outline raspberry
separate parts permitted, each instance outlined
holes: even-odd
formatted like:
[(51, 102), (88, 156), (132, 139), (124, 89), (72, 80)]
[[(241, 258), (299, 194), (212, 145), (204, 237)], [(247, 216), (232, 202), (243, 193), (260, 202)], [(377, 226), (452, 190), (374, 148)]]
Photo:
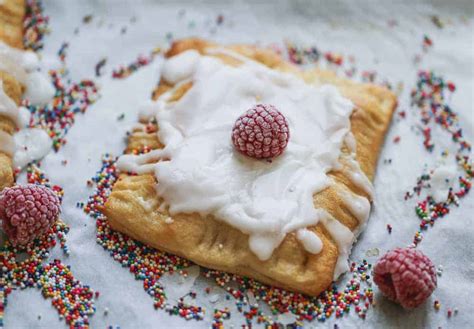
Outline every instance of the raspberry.
[(5, 188), (0, 194), (0, 219), (2, 219), (2, 226), (12, 245), (16, 246), (25, 245), (47, 231), (57, 219), (60, 212), (60, 203), (58, 198), (52, 190), (46, 187), (38, 185), (29, 184), (21, 186), (15, 186), (11, 188)]
[(236, 149), (247, 156), (259, 159), (267, 159), (277, 157), (283, 152), (287, 145), (289, 138), (289, 127), (286, 119), (273, 105), (263, 104), (258, 104), (250, 109), (238, 118), (234, 125), (232, 133), (232, 141)]
[(420, 251), (410, 248), (398, 248), (389, 252), (379, 259), (374, 268), (374, 281), (385, 296), (401, 305), (406, 309), (414, 308), (422, 304), (432, 293), (437, 286), (437, 282), (435, 266), (429, 258)]

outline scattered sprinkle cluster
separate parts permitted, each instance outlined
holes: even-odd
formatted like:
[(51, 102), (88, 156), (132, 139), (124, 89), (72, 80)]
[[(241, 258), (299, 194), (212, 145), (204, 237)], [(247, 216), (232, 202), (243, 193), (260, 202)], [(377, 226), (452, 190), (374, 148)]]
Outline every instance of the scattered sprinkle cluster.
[[(23, 247), (13, 247), (8, 241), (1, 247), (0, 258), (0, 265), (2, 269), (2, 276), (0, 280), (0, 328), (3, 322), (3, 311), (7, 303), (7, 297), (13, 289), (23, 289), (34, 287), (39, 288), (45, 298), (50, 298), (53, 305), (57, 310), (61, 319), (65, 319), (71, 328), (87, 328), (89, 324), (88, 319), (95, 311), (92, 289), (75, 279), (69, 267), (56, 259), (46, 265), (42, 262), (50, 257), (50, 251), (58, 244), (65, 254), (69, 255), (69, 250), (66, 244), (66, 235), (70, 228), (61, 221), (57, 221), (47, 233)], [(62, 188), (56, 186), (51, 187), (48, 179), (35, 164), (31, 164), (27, 173), (29, 183), (36, 184), (43, 184), (51, 188), (61, 199), (63, 192)], [(25, 253), (29, 256), (25, 260), (20, 260), (18, 256)]]
[[(188, 304), (184, 302), (184, 298), (180, 298), (177, 305), (171, 305), (167, 304), (165, 307), (165, 311), (170, 315), (177, 315), (188, 320), (194, 319), (197, 320), (204, 320), (205, 309), (201, 307)], [(195, 299), (195, 294), (194, 297)]]
[[(447, 96), (453, 93), (456, 89), (455, 85), (432, 72), (424, 71), (418, 72), (418, 80), (416, 86), (411, 93), (411, 105), (420, 112), (422, 131), (424, 139), (423, 143), (426, 149), (431, 153), (436, 147), (431, 135), (432, 125), (438, 125), (450, 135), (452, 141), (457, 147), (455, 158), (459, 169), (462, 173), (458, 178), (459, 187), (455, 188), (451, 188), (445, 202), (437, 202), (429, 195), (416, 205), (416, 214), (421, 220), (419, 229), (414, 236), (413, 244), (416, 246), (422, 239), (422, 231), (434, 225), (435, 221), (449, 213), (450, 209), (453, 205), (459, 206), (459, 199), (465, 196), (469, 191), (472, 185), (473, 171), (473, 162), (470, 157), (471, 145), (464, 139), (458, 116), (450, 107), (447, 100)], [(417, 179), (417, 183), (412, 192), (407, 192), (404, 199), (408, 199), (416, 195), (420, 196), (423, 189), (429, 187), (433, 169), (429, 172), (423, 174)], [(441, 153), (445, 158), (448, 152), (444, 151)]]
[(43, 41), (44, 35), (50, 32), (48, 25), (49, 25), (49, 17), (43, 14), (43, 9), (42, 2), (37, 0), (26, 0), (26, 11), (24, 20), (23, 25), (24, 31), (23, 42), (25, 49), (35, 51), (40, 51), (43, 47)]
[[(356, 65), (356, 61), (355, 57), (351, 55), (345, 56), (339, 53), (329, 51), (325, 52), (321, 52), (317, 47), (313, 46), (304, 47), (295, 45), (295, 44), (286, 40), (284, 51), (276, 44), (270, 45), (270, 48), (279, 54), (284, 54), (285, 58), (294, 64), (299, 65), (323, 64), (326, 68), (334, 71), (338, 71), (339, 75), (343, 75), (349, 78), (359, 80), (366, 83), (377, 83), (386, 87), (389, 89), (393, 89), (391, 84), (388, 80), (377, 81), (378, 75), (376, 71), (370, 70), (359, 71)], [(402, 90), (396, 90), (397, 94)]]
[[(126, 78), (141, 68), (150, 64), (154, 60), (157, 55), (161, 53), (161, 49), (158, 47), (151, 51), (149, 55), (145, 56), (139, 55), (136, 60), (126, 66), (121, 66), (117, 69), (114, 69), (112, 73), (112, 78), (117, 79), (124, 79)], [(106, 63), (104, 62), (103, 66)]]
[(231, 313), (230, 311), (227, 307), (223, 309), (215, 309), (214, 312), (212, 325), (212, 329), (223, 329), (224, 327), (224, 320), (227, 320), (231, 318)]
[[(137, 280), (143, 281), (143, 286), (147, 293), (153, 298), (155, 308), (164, 308), (166, 299), (164, 291), (158, 281), (164, 273), (183, 272), (184, 268), (190, 266), (189, 262), (176, 256), (160, 252), (111, 229), (104, 215), (100, 212), (100, 208), (104, 205), (118, 176), (115, 166), (115, 158), (109, 154), (105, 154), (102, 160), (102, 167), (87, 185), (95, 184), (96, 188), (95, 192), (89, 199), (86, 205), (78, 204), (79, 207), (83, 206), (84, 211), (96, 220), (97, 234), (97, 243), (101, 245), (115, 260), (122, 264), (123, 267), (127, 267)], [(191, 310), (186, 315), (192, 317)]]
[[(69, 130), (75, 122), (75, 117), (77, 113), (83, 113), (88, 109), (89, 105), (95, 102), (99, 98), (98, 90), (94, 82), (90, 80), (83, 80), (77, 83), (71, 82), (68, 76), (68, 72), (64, 67), (57, 71), (53, 70), (49, 72), (55, 89), (55, 94), (53, 100), (48, 104), (44, 106), (32, 105), (26, 100), (21, 104), (28, 109), (32, 115), (31, 117), (30, 126), (42, 127), (47, 131), (53, 142), (53, 147), (56, 152), (66, 143), (65, 137)], [(65, 62), (68, 44), (64, 43), (58, 52), (58, 56), (63, 63)]]
[[(65, 250), (65, 236), (70, 228), (59, 220), (46, 234), (21, 249), (12, 247), (8, 242), (1, 248), (0, 261), (2, 268), (2, 276), (0, 284), (2, 293), (0, 302), (3, 306), (0, 311), (6, 306), (8, 296), (13, 289), (23, 289), (35, 287), (40, 290), (45, 298), (50, 298), (53, 305), (57, 310), (61, 319), (65, 319), (71, 328), (88, 328), (88, 317), (95, 312), (93, 300), (93, 291), (87, 286), (75, 279), (69, 267), (57, 259), (45, 265), (42, 261), (49, 257), (50, 250), (59, 242), (60, 246)], [(25, 252), (30, 256), (25, 261), (18, 260), (18, 255)], [(2, 322), (1, 311), (0, 313), (0, 326)]]
[[(89, 328), (89, 317), (95, 313), (93, 290), (76, 279), (73, 275), (69, 266), (56, 259), (48, 263), (43, 262), (50, 256), (50, 252), (58, 243), (66, 256), (70, 253), (66, 243), (66, 238), (69, 228), (66, 224), (59, 220), (46, 233), (23, 247), (13, 247), (8, 240), (0, 249), (0, 264), (1, 268), (0, 287), (0, 327), (3, 327), (3, 318), (4, 310), (7, 304), (7, 298), (13, 289), (24, 289), (32, 287), (39, 289), (44, 297), (49, 299), (58, 312), (60, 317), (72, 328)], [(29, 126), (41, 126), (47, 129), (54, 142), (55, 151), (65, 143), (64, 136), (69, 128), (73, 124), (75, 113), (84, 111), (95, 95), (96, 91), (91, 83), (65, 84), (61, 79), (66, 79), (66, 72), (64, 68), (60, 72), (50, 71), (56, 90), (55, 98), (50, 105), (42, 107), (36, 107), (29, 105), (28, 100), (23, 103), (33, 115)], [(42, 49), (44, 35), (49, 32), (48, 25), (48, 17), (43, 15), (43, 7), (41, 1), (35, 0), (27, 0), (23, 42), (25, 48), (34, 51)], [(54, 191), (61, 201), (63, 194), (63, 189), (59, 186), (50, 184), (49, 180), (40, 168), (38, 163), (31, 163), (27, 168), (26, 174), (28, 183), (48, 186)], [(60, 60), (64, 62), (66, 45), (60, 52)]]
[[(250, 327), (255, 317), (257, 322), (268, 327), (277, 324), (271, 317), (280, 314), (291, 313), (295, 315), (297, 320), (296, 325), (302, 325), (304, 321), (311, 321), (315, 320), (323, 322), (332, 316), (339, 318), (349, 313), (353, 306), (357, 315), (364, 319), (368, 310), (373, 302), (372, 280), (370, 274), (372, 266), (364, 259), (360, 264), (352, 263), (350, 269), (351, 277), (342, 290), (334, 283), (331, 288), (324, 292), (318, 297), (311, 297), (277, 288), (267, 286), (255, 280), (227, 273), (211, 270), (205, 270), (205, 276), (214, 279), (218, 285), (224, 288), (237, 302), (237, 309), (242, 312), (247, 320), (246, 325)], [(264, 314), (258, 307), (261, 300), (271, 308), (271, 315)], [(249, 301), (250, 295), (254, 295), (255, 303)]]
[[(332, 316), (340, 317), (347, 314), (353, 306), (359, 317), (365, 318), (366, 313), (372, 304), (373, 296), (371, 279), (370, 275), (371, 265), (364, 261), (359, 264), (352, 263), (350, 272), (352, 276), (341, 291), (335, 284), (327, 291), (317, 298), (266, 286), (254, 280), (230, 274), (212, 270), (205, 270), (205, 276), (214, 279), (218, 285), (226, 289), (228, 298), (234, 297), (238, 309), (246, 319), (245, 326), (250, 327), (254, 321), (269, 326), (277, 325), (273, 317), (278, 314), (290, 312), (296, 316), (298, 322), (315, 320), (324, 321)], [(84, 211), (96, 220), (97, 230), (97, 242), (117, 261), (130, 270), (137, 280), (143, 281), (144, 288), (153, 299), (155, 308), (164, 308), (170, 315), (177, 315), (187, 319), (202, 320), (206, 311), (203, 307), (188, 304), (181, 298), (176, 305), (168, 304), (162, 287), (158, 281), (163, 274), (168, 272), (186, 275), (185, 268), (191, 265), (189, 261), (151, 248), (122, 234), (111, 229), (105, 217), (100, 211), (111, 192), (112, 187), (118, 176), (114, 157), (107, 153), (103, 158), (101, 168), (93, 178), (88, 182), (89, 186), (95, 183), (96, 187), (94, 194), (89, 197), (86, 205), (79, 203), (77, 207), (83, 207)], [(214, 310), (213, 328), (221, 328), (223, 320), (230, 318), (230, 310)], [(266, 315), (257, 304), (249, 302), (249, 294), (254, 295), (257, 301), (262, 301), (270, 306), (272, 314)], [(192, 293), (191, 297), (195, 299), (196, 293)]]
[[(289, 41), (285, 42), (286, 50), (289, 61), (295, 64), (300, 65), (316, 63), (318, 62), (321, 56), (320, 51), (314, 46), (303, 48), (297, 46)], [(281, 50), (277, 49), (273, 49), (277, 51), (277, 53), (281, 53)], [(273, 47), (276, 48), (277, 46)]]
[(53, 190), (59, 198), (61, 202), (64, 194), (63, 188), (58, 185), (51, 184), (50, 181), (43, 171), (40, 168), (39, 164), (35, 163), (31, 163), (26, 167), (27, 181), (30, 184), (37, 184), (46, 186)]
[[(69, 228), (64, 222), (58, 220), (47, 233), (36, 239), (24, 247), (13, 247), (7, 240), (0, 250), (0, 263), (2, 274), (0, 281), (0, 327), (2, 327), (4, 309), (7, 303), (7, 297), (13, 289), (25, 289), (31, 287), (35, 287), (41, 290), (43, 297), (51, 299), (52, 304), (57, 310), (61, 319), (65, 319), (66, 323), (72, 328), (87, 328), (89, 324), (89, 316), (93, 315), (95, 311), (93, 290), (88, 286), (75, 279), (69, 267), (56, 259), (49, 263), (42, 263), (50, 256), (50, 252), (58, 243), (65, 255), (69, 255), (69, 250), (66, 244), (66, 238)], [(61, 200), (64, 193), (62, 187), (55, 185), (51, 185), (49, 180), (38, 164), (32, 163), (27, 168), (27, 181), (31, 184), (45, 185), (53, 190)], [(29, 256), (24, 260), (20, 260), (19, 256), (25, 253)]]

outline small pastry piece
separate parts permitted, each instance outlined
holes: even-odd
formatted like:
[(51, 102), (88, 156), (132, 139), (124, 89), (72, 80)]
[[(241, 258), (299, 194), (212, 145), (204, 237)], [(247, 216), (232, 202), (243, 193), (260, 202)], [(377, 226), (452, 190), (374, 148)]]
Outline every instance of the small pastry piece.
[[(222, 46), (198, 39), (176, 41), (167, 53), (160, 84), (153, 95), (157, 101), (141, 112), (140, 125), (131, 133), (125, 155), (116, 163), (122, 173), (104, 207), (104, 212), (113, 228), (156, 248), (185, 257), (202, 266), (252, 277), (265, 283), (315, 296), (328, 287), (347, 267), (347, 259), (356, 236), (363, 228), (369, 215), (373, 189), (371, 185), (379, 153), (396, 104), (396, 97), (385, 88), (368, 84), (359, 84), (337, 77), (332, 73), (315, 70), (306, 72), (284, 61), (272, 51), (244, 45)], [(255, 104), (272, 104), (287, 118), (290, 134), (286, 149), (270, 163), (242, 156), (235, 150), (230, 137), (236, 118)], [(151, 148), (149, 153), (136, 156), (133, 151)]]

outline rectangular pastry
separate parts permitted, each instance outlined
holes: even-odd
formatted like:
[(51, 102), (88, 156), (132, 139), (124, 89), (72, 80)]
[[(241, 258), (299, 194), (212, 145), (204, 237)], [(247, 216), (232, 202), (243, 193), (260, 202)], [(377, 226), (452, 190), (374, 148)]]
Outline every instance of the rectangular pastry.
[[(360, 84), (339, 78), (334, 73), (318, 70), (302, 71), (269, 50), (245, 45), (224, 46), (198, 39), (186, 39), (175, 42), (166, 54), (161, 81), (154, 94), (154, 101), (140, 112), (140, 121), (129, 137), (126, 153), (118, 159), (117, 166), (121, 173), (103, 210), (113, 228), (158, 249), (182, 256), (202, 266), (251, 277), (268, 284), (312, 295), (318, 295), (348, 268), (348, 257), (353, 243), (368, 219), (373, 192), (371, 181), (374, 175), (379, 153), (396, 104), (396, 97), (386, 88), (369, 84)], [(282, 154), (269, 161), (250, 158), (236, 151), (231, 140), (233, 126), (240, 115), (257, 104), (271, 104), (286, 118), (289, 130), (288, 144)]]

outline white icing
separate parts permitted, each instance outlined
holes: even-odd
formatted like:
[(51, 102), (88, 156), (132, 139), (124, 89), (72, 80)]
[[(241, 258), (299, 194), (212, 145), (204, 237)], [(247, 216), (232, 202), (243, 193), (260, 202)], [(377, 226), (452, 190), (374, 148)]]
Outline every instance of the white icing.
[(34, 53), (13, 48), (0, 41), (0, 70), (5, 71), (11, 75), (25, 87), (25, 98), (36, 104), (46, 104), (51, 99), (54, 94), (54, 89), (49, 79), (39, 72), (40, 64), (39, 57)]
[(23, 168), (29, 163), (33, 161), (42, 159), (46, 154), (48, 154), (52, 146), (52, 141), (47, 133), (43, 129), (39, 128), (27, 128), (21, 130), (17, 133), (14, 136), (16, 147), (16, 151), (14, 155), (13, 162), (15, 167)]
[(137, 123), (132, 126), (131, 131), (142, 131), (142, 132), (146, 131), (146, 125), (141, 123)]
[(15, 48), (11, 47), (0, 40), (0, 57), (2, 60), (0, 65), (1, 69), (7, 71), (8, 73), (13, 75), (16, 79), (22, 83), (25, 81), (28, 72), (36, 69), (39, 67), (40, 61), (38, 56), (36, 53), (29, 51), (25, 51)]
[(297, 237), (298, 239), (303, 245), (307, 251), (314, 254), (318, 254), (322, 249), (323, 245), (321, 239), (313, 232), (305, 228), (306, 229), (299, 229), (297, 232)]
[(30, 111), (26, 108), (22, 106), (21, 105), (18, 109), (19, 122), (19, 126), (18, 126), (20, 129), (26, 127), (28, 127), (30, 123), (31, 115)]
[(449, 189), (452, 187), (457, 176), (457, 170), (456, 166), (452, 165), (451, 166), (445, 165), (441, 165), (433, 171), (430, 182), (430, 189), (429, 194), (433, 197), (434, 201), (438, 203), (446, 201), (448, 197)]
[(344, 139), (345, 144), (348, 148), (352, 155), (354, 155), (356, 154), (356, 150), (357, 144), (356, 140), (352, 132), (348, 132), (345, 137), (345, 141)]
[(354, 215), (358, 220), (362, 227), (366, 222), (369, 216), (371, 207), (368, 199), (364, 197), (351, 192), (347, 190), (338, 190), (338, 194), (353, 216)]
[(373, 201), (374, 195), (374, 188), (372, 184), (360, 167), (359, 163), (356, 161), (354, 156), (349, 157), (345, 157), (346, 160), (349, 167), (349, 169), (346, 173), (354, 184), (368, 194), (369, 198)]
[(2, 115), (10, 119), (19, 127), (21, 126), (21, 122), (17, 106), (13, 100), (5, 93), (3, 86), (3, 82), (4, 81), (0, 80), (0, 115)]
[[(249, 247), (262, 261), (270, 258), (274, 249), (281, 243), (287, 233), (296, 231), (299, 240), (308, 252), (320, 252), (322, 245), (318, 237), (306, 228), (317, 224), (320, 220), (327, 225), (340, 250), (337, 273), (347, 266), (347, 259), (354, 236), (351, 231), (337, 221), (330, 219), (324, 209), (314, 209), (313, 195), (328, 187), (331, 181), (326, 174), (339, 165), (340, 149), (350, 128), (350, 117), (353, 107), (350, 101), (342, 97), (334, 86), (324, 86), (318, 89), (291, 75), (275, 71), (255, 62), (240, 57), (243, 64), (237, 68), (223, 64), (220, 60), (191, 51), (182, 54), (166, 61), (163, 67), (163, 77), (167, 82), (181, 83), (192, 80), (194, 84), (180, 100), (169, 103), (165, 102), (175, 89), (163, 94), (154, 105), (141, 112), (140, 120), (150, 119), (154, 114), (159, 126), (158, 137), (166, 148), (141, 155), (123, 155), (116, 164), (120, 170), (140, 173), (155, 172), (158, 181), (157, 190), (172, 215), (178, 213), (198, 213), (202, 215), (210, 214), (249, 235)], [(290, 139), (286, 151), (271, 163), (250, 159), (235, 152), (231, 143), (230, 132), (237, 117), (255, 104), (257, 95), (260, 102), (274, 104), (287, 118), (290, 128)]]
[[(24, 128), (29, 124), (30, 118), (30, 113), (26, 108), (20, 107), (18, 108), (14, 101), (4, 92), (3, 85), (3, 81), (0, 80), (0, 114), (12, 119), (19, 130), (13, 137), (2, 131), (0, 134), (0, 151), (4, 152), (13, 157), (14, 166), (21, 168), (25, 166), (30, 162), (34, 160), (39, 160), (47, 154), (51, 148), (51, 140), (46, 132), (38, 128)], [(25, 87), (25, 92), (24, 97), (34, 104), (42, 105), (48, 102), (54, 95), (54, 89), (50, 81), (39, 71), (40, 63), (38, 56), (32, 52), (27, 52), (13, 48), (0, 41), (0, 70), (7, 72), (11, 75)]]
[(190, 78), (193, 74), (196, 68), (198, 62), (200, 58), (200, 54), (195, 50), (189, 50), (171, 58), (166, 61), (162, 69), (162, 76), (164, 80), (172, 84), (175, 84), (180, 81)]
[(48, 79), (40, 72), (34, 71), (29, 74), (25, 86), (26, 89), (24, 94), (24, 98), (29, 100), (31, 103), (35, 104), (42, 105), (46, 104), (53, 98), (55, 91), (52, 85)]
[(154, 116), (155, 112), (155, 108), (156, 106), (154, 102), (153, 101), (149, 101), (149, 102), (142, 104), (142, 106), (140, 106), (138, 115), (139, 117), (139, 121), (142, 122), (147, 122), (151, 120)]
[(22, 61), (14, 56), (22, 56), (21, 51), (11, 48), (7, 46), (0, 41), (0, 70), (7, 72), (16, 79), (19, 83), (25, 84), (27, 79), (27, 73), (22, 65)]
[(339, 255), (334, 271), (333, 279), (336, 280), (341, 274), (345, 272), (349, 269), (348, 260), (352, 246), (355, 236), (348, 228), (335, 219), (328, 215), (322, 218), (323, 222), (326, 228), (333, 238), (336, 243), (338, 247), (338, 251)]
[(118, 168), (122, 171), (135, 173), (139, 174), (150, 173), (154, 171), (156, 165), (155, 162), (161, 158), (159, 157), (163, 154), (163, 150), (154, 150), (148, 153), (136, 156), (131, 154), (122, 155), (117, 161), (116, 164)]

